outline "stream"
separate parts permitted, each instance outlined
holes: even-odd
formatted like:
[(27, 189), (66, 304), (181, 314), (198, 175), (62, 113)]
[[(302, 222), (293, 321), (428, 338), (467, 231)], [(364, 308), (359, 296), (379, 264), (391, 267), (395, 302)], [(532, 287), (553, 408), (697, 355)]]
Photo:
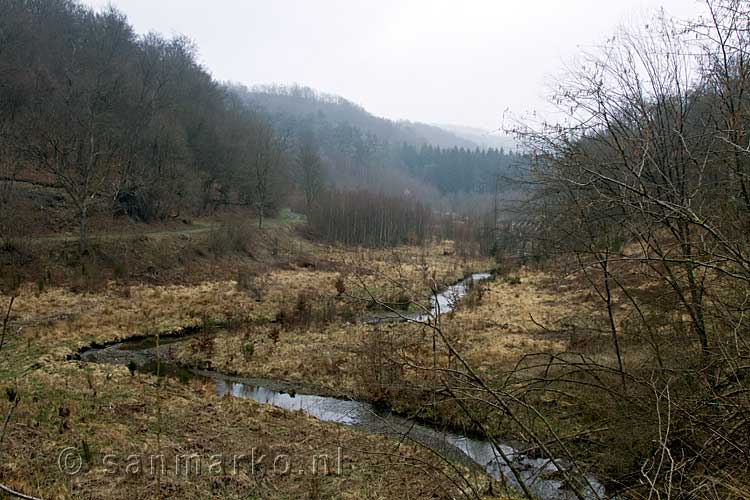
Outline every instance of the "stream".
[[(413, 440), (438, 451), (448, 458), (469, 467), (479, 467), (489, 475), (520, 491), (510, 467), (490, 442), (420, 424), (377, 407), (367, 402), (306, 393), (305, 388), (281, 381), (229, 376), (212, 371), (183, 369), (163, 361), (166, 374), (189, 371), (191, 375), (214, 381), (217, 394), (246, 399), (292, 411), (301, 411), (319, 420), (350, 426), (372, 433)], [(548, 459), (530, 457), (516, 450), (513, 446), (502, 444), (502, 450), (519, 472), (531, 492), (541, 500), (565, 500), (578, 498), (567, 488), (560, 473)], [(102, 347), (94, 347), (81, 352), (80, 357), (83, 361), (126, 365), (133, 364), (140, 369), (153, 365), (157, 352), (153, 338), (126, 341)], [(455, 305), (468, 291), (472, 283), (487, 279), (492, 275), (488, 273), (476, 273), (454, 284), (431, 298), (429, 313), (387, 314), (372, 321), (407, 321), (426, 322), (454, 309)], [(579, 489), (587, 499), (606, 498), (603, 485), (590, 474), (580, 479)], [(161, 359), (170, 360), (169, 351), (178, 343), (188, 341), (189, 337), (164, 337), (160, 343), (159, 354)], [(558, 460), (564, 468), (571, 471), (571, 465), (563, 460)]]

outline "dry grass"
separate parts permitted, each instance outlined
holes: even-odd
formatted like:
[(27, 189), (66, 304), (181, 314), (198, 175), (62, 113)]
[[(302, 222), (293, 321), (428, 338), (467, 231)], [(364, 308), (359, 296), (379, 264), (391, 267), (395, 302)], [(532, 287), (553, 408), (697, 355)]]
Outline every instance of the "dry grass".
[(578, 292), (551, 286), (551, 277), (546, 273), (528, 270), (522, 270), (509, 279), (501, 276), (487, 285), (480, 304), (470, 308), (460, 307), (445, 320), (444, 325), (449, 334), (455, 332), (457, 346), (473, 364), (479, 366), (492, 365), (496, 367), (513, 365), (522, 355), (532, 352), (552, 352), (567, 349), (567, 339), (558, 332), (573, 315), (579, 314), (584, 306)]
[[(484, 261), (464, 261), (443, 253), (448, 244), (422, 249), (405, 247), (394, 250), (351, 250), (312, 244), (285, 230), (278, 233), (276, 256), (261, 264), (246, 256), (214, 261), (207, 269), (169, 283), (164, 274), (156, 285), (138, 280), (104, 280), (94, 292), (76, 293), (68, 286), (23, 285), (12, 314), (10, 338), (0, 354), (0, 384), (17, 389), (22, 399), (11, 421), (0, 459), (0, 480), (20, 490), (50, 498), (108, 498), (157, 497), (155, 478), (137, 474), (109, 474), (101, 464), (102, 456), (111, 450), (119, 455), (154, 453), (158, 433), (161, 449), (167, 457), (179, 453), (246, 453), (253, 447), (294, 456), (308, 456), (312, 451), (329, 453), (340, 445), (350, 466), (340, 475), (323, 476), (222, 474), (193, 480), (168, 475), (161, 483), (162, 497), (274, 498), (440, 498), (452, 488), (432, 467), (443, 467), (427, 453), (388, 440), (250, 402), (214, 396), (213, 386), (194, 381), (185, 386), (171, 379), (159, 390), (154, 376), (130, 375), (125, 367), (90, 365), (65, 359), (78, 349), (93, 342), (101, 343), (158, 330), (164, 332), (202, 323), (232, 324), (234, 329), (217, 337), (211, 359), (190, 359), (233, 372), (321, 382), (353, 369), (354, 351), (363, 325), (328, 324), (280, 331), (270, 321), (301, 293), (311, 290), (323, 297), (336, 298), (338, 277), (344, 277), (348, 294), (361, 293), (360, 285), (387, 292), (394, 271), (401, 282), (419, 282), (417, 294), (425, 295), (432, 279), (444, 283), (459, 278), (467, 268), (481, 269), (489, 264)], [(57, 454), (68, 445), (92, 453), (91, 467), (82, 474), (71, 478), (57, 471)], [(241, 268), (264, 284), (261, 296), (237, 282)], [(251, 356), (242, 350), (248, 338), (255, 344)], [(161, 434), (157, 432), (157, 407), (163, 414)], [(355, 393), (354, 384), (329, 386)]]
[[(141, 375), (131, 376), (125, 367), (83, 365), (76, 361), (34, 370), (16, 385), (23, 396), (5, 441), (0, 468), (0, 481), (22, 491), (50, 499), (83, 498), (251, 498), (429, 498), (450, 491), (452, 487), (436, 472), (424, 475), (423, 470), (443, 466), (425, 452), (406, 444), (395, 453), (393, 441), (333, 424), (322, 423), (298, 413), (286, 412), (245, 400), (215, 397), (213, 385), (196, 381), (187, 386), (168, 379), (160, 389), (154, 377)], [(58, 469), (58, 454), (70, 445), (89, 460), (79, 475), (67, 476)], [(197, 454), (204, 460), (199, 472), (184, 473), (184, 460), (176, 471), (175, 457)], [(151, 455), (164, 455), (166, 465), (159, 495), (149, 460)], [(253, 471), (249, 462), (242, 462), (235, 471), (232, 457), (254, 453), (268, 457)], [(330, 458), (328, 474), (321, 467), (313, 474), (312, 459), (323, 454)], [(273, 456), (286, 455), (295, 468), (284, 474), (285, 465), (272, 466)], [(230, 460), (223, 469), (208, 467), (218, 453)], [(341, 471), (335, 467), (341, 449)], [(158, 405), (163, 416), (159, 433)]]
[[(220, 320), (239, 317), (256, 322), (272, 320), (281, 307), (294, 300), (302, 290), (313, 290), (322, 296), (337, 296), (336, 281), (341, 274), (345, 275), (348, 290), (363, 297), (368, 296), (361, 283), (371, 290), (381, 291), (394, 286), (391, 276), (396, 275), (401, 282), (414, 283), (423, 274), (434, 275), (439, 283), (455, 281), (469, 268), (478, 269), (489, 264), (485, 261), (462, 261), (442, 254), (443, 245), (437, 245), (424, 250), (410, 247), (376, 251), (369, 250), (351, 251), (341, 248), (314, 245), (300, 241), (299, 245), (315, 251), (311, 258), (287, 260), (282, 266), (260, 268), (256, 273), (263, 282), (264, 293), (261, 298), (237, 285), (237, 268), (217, 274), (229, 274), (233, 279), (206, 280), (196, 284), (126, 284), (110, 281), (94, 293), (76, 293), (65, 287), (49, 287), (40, 292), (35, 284), (24, 284), (14, 308), (13, 323), (24, 328), (24, 335), (46, 342), (60, 343), (59, 347), (82, 346), (93, 341), (102, 342), (143, 333), (143, 329), (167, 331), (194, 324), (204, 317)], [(325, 269), (311, 263), (322, 259), (334, 264)], [(419, 265), (423, 258), (428, 264), (426, 270)], [(429, 289), (425, 286), (418, 289), (425, 295)]]
[[(404, 324), (374, 325), (337, 321), (327, 325), (314, 325), (308, 328), (281, 328), (274, 325), (248, 325), (233, 333), (217, 335), (210, 361), (211, 367), (219, 371), (254, 377), (278, 378), (321, 387), (333, 393), (359, 397), (370, 396), (363, 387), (361, 377), (362, 349), (369, 335), (392, 335), (408, 339), (410, 356), (418, 363), (426, 364), (432, 357), (432, 336), (423, 326)], [(472, 308), (459, 307), (455, 312), (443, 317), (443, 329), (470, 363), (480, 369), (498, 371), (512, 366), (522, 356), (530, 352), (558, 352), (568, 348), (568, 337), (558, 332), (548, 332), (535, 323), (553, 326), (561, 324), (577, 309), (582, 307), (580, 293), (551, 288), (549, 274), (522, 270), (520, 284), (511, 284), (501, 278), (487, 284), (481, 302)], [(176, 352), (176, 357), (186, 365), (206, 365), (205, 353), (185, 348)], [(405, 372), (404, 384), (422, 384), (425, 373), (417, 370)], [(242, 345), (251, 341), (255, 349), (251, 357), (242, 356)], [(440, 345), (438, 355), (444, 361), (448, 353)], [(407, 410), (406, 401), (390, 401), (395, 405)], [(342, 308), (346, 301), (340, 300), (338, 304)]]

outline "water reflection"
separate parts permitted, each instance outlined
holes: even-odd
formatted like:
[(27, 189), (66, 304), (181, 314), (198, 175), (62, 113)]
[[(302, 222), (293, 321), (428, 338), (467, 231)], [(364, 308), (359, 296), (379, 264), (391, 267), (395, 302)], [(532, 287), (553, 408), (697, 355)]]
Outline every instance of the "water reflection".
[(451, 286), (430, 298), (430, 313), (420, 313), (407, 316), (411, 321), (426, 322), (442, 314), (446, 314), (455, 309), (459, 300), (465, 296), (471, 286), (481, 281), (489, 279), (492, 275), (489, 273), (475, 273)]
[[(291, 394), (233, 380), (216, 378), (217, 394), (249, 399), (292, 411), (300, 411), (319, 420), (353, 426), (375, 433), (401, 438), (406, 437), (430, 447), (446, 450), (458, 450), (492, 476), (515, 488), (519, 487), (507, 462), (491, 443), (421, 425), (402, 417), (378, 410), (369, 403), (315, 395)], [(564, 500), (577, 498), (572, 491), (564, 489), (564, 484), (557, 477), (557, 470), (550, 460), (533, 458), (523, 455), (509, 445), (499, 445), (502, 451), (520, 473), (530, 490), (541, 499)], [(589, 486), (584, 486), (584, 497), (593, 499), (605, 497), (603, 486), (593, 476), (586, 476)]]
[[(253, 400), (291, 411), (300, 411), (319, 420), (357, 427), (368, 432), (401, 438), (407, 437), (426, 446), (442, 451), (448, 456), (466, 462), (467, 458), (482, 467), (488, 474), (512, 487), (519, 487), (508, 464), (502, 457), (503, 453), (518, 471), (534, 495), (543, 500), (566, 500), (577, 498), (558, 478), (560, 474), (550, 460), (528, 457), (506, 444), (499, 445), (502, 455), (492, 443), (418, 424), (410, 420), (376, 408), (368, 403), (315, 395), (289, 393), (269, 388), (279, 386), (272, 381), (249, 381), (245, 379), (233, 379), (218, 373), (193, 370), (193, 374), (215, 381), (217, 394)], [(120, 364), (134, 364), (142, 368), (153, 362), (156, 350), (154, 339), (143, 339), (87, 351), (81, 355), (82, 360)], [(487, 273), (477, 273), (449, 287), (431, 299), (431, 313), (406, 316), (408, 320), (426, 322), (454, 309), (458, 300), (465, 296), (472, 283), (488, 279), (491, 275)], [(587, 475), (588, 485), (582, 485), (581, 489), (587, 499), (605, 498), (604, 488), (594, 477)], [(162, 354), (170, 349), (169, 343), (183, 341), (184, 339), (164, 339), (160, 344)], [(567, 469), (571, 466), (563, 462), (557, 462)]]

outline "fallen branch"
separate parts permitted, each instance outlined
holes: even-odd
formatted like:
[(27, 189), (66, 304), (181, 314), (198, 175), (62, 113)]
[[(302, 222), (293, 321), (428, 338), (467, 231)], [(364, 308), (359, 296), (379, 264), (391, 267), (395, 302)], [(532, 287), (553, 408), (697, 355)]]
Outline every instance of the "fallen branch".
[(23, 499), (28, 500), (42, 500), (41, 498), (28, 495), (15, 491), (1, 483), (0, 484), (0, 489), (6, 493), (14, 497)]
[(6, 334), (11, 313), (12, 309), (16, 296), (17, 295), (13, 294), (10, 299), (6, 315), (5, 315), (2, 326), (2, 334), (0, 338), (0, 351), (5, 343)]

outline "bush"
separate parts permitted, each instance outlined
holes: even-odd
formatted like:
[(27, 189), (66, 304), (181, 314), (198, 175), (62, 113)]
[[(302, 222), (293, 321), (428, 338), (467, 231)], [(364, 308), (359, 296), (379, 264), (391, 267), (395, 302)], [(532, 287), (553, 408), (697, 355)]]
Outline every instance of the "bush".
[(486, 289), (482, 284), (471, 281), (469, 285), (466, 294), (463, 299), (459, 302), (461, 308), (471, 308), (479, 306), (482, 303)]
[(237, 217), (225, 221), (210, 230), (208, 237), (208, 250), (215, 256), (222, 256), (233, 253), (242, 254), (253, 257), (253, 253), (254, 245), (257, 240), (257, 231), (253, 223), (250, 221)]
[(81, 262), (71, 280), (70, 290), (75, 293), (93, 292), (101, 290), (107, 285), (107, 278), (99, 264), (94, 258), (87, 258)]
[(370, 299), (367, 305), (367, 309), (371, 310), (388, 311), (395, 310), (408, 311), (413, 302), (410, 296), (403, 290), (398, 289), (381, 299)]
[(339, 274), (336, 279), (335, 286), (336, 291), (338, 296), (343, 296), (346, 292), (346, 286), (345, 281), (342, 275)]
[(279, 324), (286, 327), (309, 327), (315, 324), (325, 325), (335, 321), (338, 316), (338, 310), (336, 300), (317, 293), (311, 290), (304, 290), (299, 292), (293, 307), (282, 308), (277, 314), (275, 320)]
[(521, 278), (517, 275), (509, 275), (505, 277), (505, 282), (510, 285), (517, 285), (521, 283)]
[(255, 345), (251, 340), (243, 345), (243, 354), (246, 361), (249, 361), (252, 357), (255, 351)]
[(264, 298), (268, 283), (265, 279), (259, 277), (248, 267), (241, 267), (237, 273), (237, 287), (239, 290), (247, 292), (258, 301), (260, 301)]

